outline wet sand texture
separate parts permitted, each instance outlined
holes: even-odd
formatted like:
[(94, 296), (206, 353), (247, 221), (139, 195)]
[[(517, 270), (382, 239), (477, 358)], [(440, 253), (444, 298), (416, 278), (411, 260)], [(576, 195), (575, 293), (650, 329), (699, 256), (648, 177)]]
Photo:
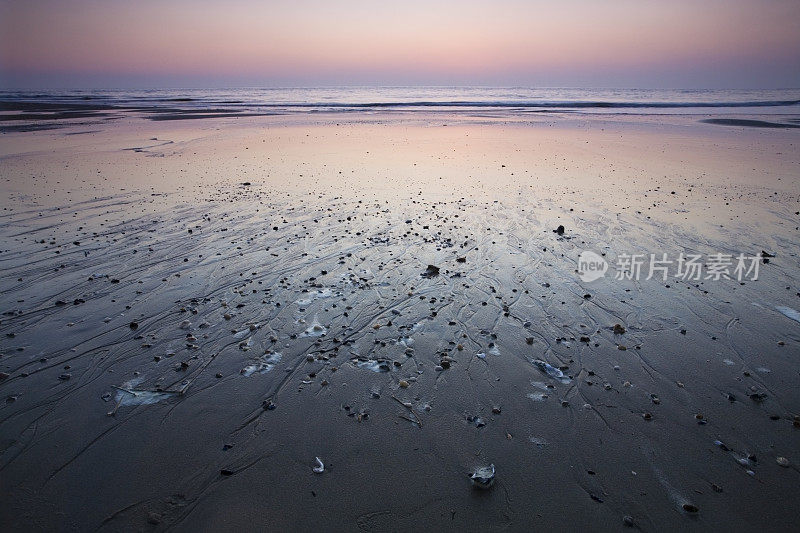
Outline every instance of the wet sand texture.
[[(697, 123), (547, 117), (513, 124), (477, 117), (413, 120), (371, 116), (296, 122), (274, 117), (165, 122), (126, 118), (107, 125), (4, 135), (2, 154), (3, 209), (0, 215), (0, 530), (206, 530), (225, 529), (366, 530), (616, 530), (629, 525), (647, 531), (793, 529), (797, 521), (800, 445), (798, 211), (798, 138), (792, 129), (723, 128)], [(756, 281), (579, 280), (576, 259), (587, 248), (614, 260), (622, 253), (774, 253)]]

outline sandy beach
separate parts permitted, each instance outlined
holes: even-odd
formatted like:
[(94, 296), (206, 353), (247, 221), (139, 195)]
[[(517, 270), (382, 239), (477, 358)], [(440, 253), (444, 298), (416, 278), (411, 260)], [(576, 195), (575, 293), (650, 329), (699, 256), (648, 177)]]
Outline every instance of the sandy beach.
[[(631, 527), (646, 531), (791, 530), (797, 527), (800, 474), (800, 137), (795, 115), (770, 128), (709, 115), (539, 114), (513, 117), (471, 112), (202, 116), (202, 120), (155, 119), (98, 107), (87, 113), (63, 108), (29, 110), (34, 127), (48, 111), (59, 128), (6, 127), (0, 137), (0, 530), (194, 531), (219, 529), (409, 531), (428, 526), (448, 530), (615, 530)], [(631, 254), (756, 256), (757, 277), (679, 278), (672, 263), (667, 278), (625, 275), (623, 258)], [(578, 257), (591, 250), (610, 264), (604, 277), (583, 281)], [(496, 474), (489, 490), (476, 489), (469, 475), (492, 464)]]

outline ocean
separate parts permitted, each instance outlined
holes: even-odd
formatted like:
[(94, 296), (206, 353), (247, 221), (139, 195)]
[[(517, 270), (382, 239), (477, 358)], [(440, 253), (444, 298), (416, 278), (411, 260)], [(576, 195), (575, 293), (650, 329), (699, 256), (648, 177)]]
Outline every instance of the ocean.
[(113, 89), (0, 91), (0, 100), (6, 104), (1, 109), (7, 112), (19, 111), (18, 104), (55, 104), (96, 109), (121, 109), (199, 112), (277, 114), (400, 112), (487, 112), (515, 115), (545, 112), (640, 114), (739, 114), (782, 115), (800, 113), (800, 89), (758, 90), (701, 90), (603, 89), (498, 87), (320, 87), (314, 88), (158, 89)]

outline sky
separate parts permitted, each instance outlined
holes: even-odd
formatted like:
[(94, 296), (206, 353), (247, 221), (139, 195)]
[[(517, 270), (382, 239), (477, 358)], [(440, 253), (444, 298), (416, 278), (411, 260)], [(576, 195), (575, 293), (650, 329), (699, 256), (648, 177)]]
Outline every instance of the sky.
[(679, 88), (800, 88), (800, 0), (416, 0), (261, 0), (0, 0), (0, 88), (154, 88), (363, 85), (469, 85), (559, 87)]

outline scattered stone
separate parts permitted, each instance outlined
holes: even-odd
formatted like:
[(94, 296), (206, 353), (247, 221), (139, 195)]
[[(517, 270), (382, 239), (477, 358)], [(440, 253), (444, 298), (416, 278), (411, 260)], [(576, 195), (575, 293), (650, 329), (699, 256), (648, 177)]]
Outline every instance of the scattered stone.
[(432, 278), (439, 275), (439, 271), (440, 271), (439, 267), (432, 265), (429, 264), (426, 269), (421, 275), (421, 277), (426, 278)]
[(615, 324), (613, 327), (613, 333), (619, 335), (623, 334), (627, 331), (626, 330), (621, 324)]
[(565, 228), (563, 225), (559, 225), (553, 232), (560, 236), (564, 234), (565, 230)]
[(786, 467), (787, 469), (790, 465), (790, 464), (789, 460), (785, 457), (779, 456), (776, 460), (777, 464), (781, 466), (782, 467)]

